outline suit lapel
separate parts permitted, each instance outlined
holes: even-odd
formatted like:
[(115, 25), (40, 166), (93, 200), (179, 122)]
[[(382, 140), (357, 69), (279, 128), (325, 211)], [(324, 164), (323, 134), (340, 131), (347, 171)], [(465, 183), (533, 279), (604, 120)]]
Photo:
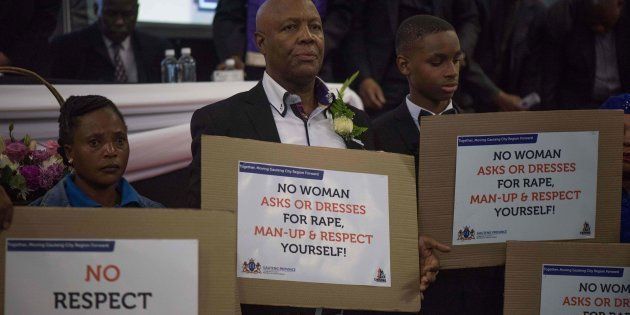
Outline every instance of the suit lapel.
[(280, 139), (271, 110), (271, 106), (266, 95), (261, 80), (255, 87), (251, 89), (246, 100), (248, 106), (245, 107), (246, 112), (254, 129), (259, 136), (259, 140), (280, 143)]
[(112, 68), (114, 68), (113, 63), (109, 55), (107, 48), (103, 39), (103, 36), (99, 29), (97, 24), (93, 24), (90, 28), (90, 33), (94, 34), (88, 37), (91, 42), (91, 46), (98, 55), (105, 59)]
[(401, 138), (405, 144), (408, 151), (413, 153), (414, 155), (418, 155), (419, 137), (419, 133), (417, 128), (414, 122), (408, 109), (405, 101), (395, 109), (394, 116), (397, 121), (396, 126)]

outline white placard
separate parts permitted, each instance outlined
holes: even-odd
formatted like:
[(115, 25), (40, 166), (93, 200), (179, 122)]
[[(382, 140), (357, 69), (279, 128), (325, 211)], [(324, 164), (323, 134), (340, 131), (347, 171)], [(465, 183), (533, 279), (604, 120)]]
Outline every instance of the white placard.
[(313, 169), (245, 162), (239, 162), (238, 189), (238, 250), (237, 277), (276, 280), (391, 287), (388, 192), (388, 176), (380, 175)]
[(623, 315), (630, 314), (630, 268), (624, 267), (581, 266), (561, 265), (550, 265), (544, 264), (542, 272), (540, 315)]
[(583, 132), (560, 132), (524, 134), (468, 136), (458, 136), (453, 232), (453, 245), (460, 245), (504, 242), (508, 240), (558, 240), (594, 238), (595, 230), (598, 148), (598, 131)]
[(5, 283), (5, 315), (40, 314), (198, 314), (198, 240), (79, 240), (57, 239), (8, 239), (6, 246)]

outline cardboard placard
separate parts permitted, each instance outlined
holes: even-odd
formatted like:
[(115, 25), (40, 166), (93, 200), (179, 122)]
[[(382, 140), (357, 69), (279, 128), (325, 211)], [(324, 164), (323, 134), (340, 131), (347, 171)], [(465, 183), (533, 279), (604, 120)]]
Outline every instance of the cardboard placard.
[(1, 232), (0, 239), (3, 249), (0, 253), (0, 265), (2, 269), (0, 273), (0, 310), (4, 310), (5, 284), (5, 246), (7, 238), (52, 239), (197, 239), (199, 260), (198, 303), (199, 314), (240, 314), (240, 306), (237, 300), (234, 268), (234, 260), (235, 240), (229, 235), (210, 235), (208, 231), (221, 229), (227, 226), (234, 226), (236, 219), (233, 213), (222, 211), (179, 210), (158, 209), (125, 209), (49, 208), (16, 207), (13, 222), (9, 230)]
[[(238, 278), (238, 288), (241, 303), (267, 305), (305, 307), (319, 307), (339, 309), (416, 311), (420, 308), (419, 289), (419, 268), (416, 199), (413, 157), (388, 153), (300, 146), (214, 136), (204, 136), (202, 140), (202, 162), (201, 193), (202, 209), (210, 208), (217, 210), (236, 211), (238, 207), (237, 202), (239, 161), (280, 165), (292, 167), (386, 175), (388, 176), (389, 204), (391, 275), (391, 287), (385, 287), (298, 282), (292, 281)], [(215, 232), (236, 235), (236, 228), (229, 231), (225, 229)], [(234, 268), (242, 268), (234, 264)]]
[[(591, 266), (630, 267), (630, 244), (579, 243), (575, 242), (526, 242), (508, 241), (507, 246), (507, 255), (505, 277), (504, 300), (504, 314), (536, 314), (540, 313), (541, 299), (542, 264), (581, 266)], [(594, 299), (589, 303), (594, 306)]]
[[(457, 142), (457, 136), (480, 135), (500, 135), (551, 132), (598, 131), (599, 137), (597, 180), (596, 224), (595, 238), (578, 242), (617, 242), (619, 237), (619, 223), (623, 129), (623, 115), (621, 111), (583, 110), (579, 111), (516, 112), (450, 115), (422, 117), (420, 137), (419, 176), (418, 182), (419, 196), (419, 230), (421, 234), (428, 235), (445, 244), (452, 245)], [(505, 243), (453, 246), (450, 253), (440, 255), (442, 268), (448, 269), (493, 266), (503, 265), (505, 261)]]

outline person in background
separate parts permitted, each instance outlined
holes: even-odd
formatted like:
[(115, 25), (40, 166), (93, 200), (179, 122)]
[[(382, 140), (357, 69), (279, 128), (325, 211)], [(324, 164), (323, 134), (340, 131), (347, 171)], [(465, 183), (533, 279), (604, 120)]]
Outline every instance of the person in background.
[[(545, 5), (539, 0), (475, 0), (479, 13), (481, 28), (477, 45), (473, 57), (474, 61), (462, 73), (462, 88), (473, 103), (469, 105), (463, 104), (464, 107), (472, 107), (475, 112), (504, 111), (518, 111), (533, 106), (535, 102), (531, 102), (522, 107), (523, 98), (535, 92), (539, 94), (540, 69), (538, 59), (539, 53), (538, 44), (540, 37), (538, 32), (546, 11)], [(460, 96), (459, 100), (464, 101)]]
[(164, 56), (164, 51), (171, 47), (167, 41), (141, 32), (135, 29), (139, 6), (137, 0), (99, 0), (95, 5), (95, 9), (98, 19), (95, 23), (84, 29), (54, 38), (51, 44), (52, 56), (51, 78), (107, 82), (108, 83), (161, 83), (161, 71), (160, 64)]
[(624, 140), (623, 145), (622, 190), (621, 216), (620, 233), (620, 242), (625, 243), (630, 243), (630, 94), (623, 94), (609, 98), (600, 108), (603, 109), (624, 110)]
[(127, 128), (122, 115), (114, 104), (107, 98), (100, 96), (70, 96), (61, 107), (59, 121), (59, 152), (65, 164), (74, 170), (41, 197), (31, 203), (30, 206), (55, 207), (123, 207), (162, 208), (163, 206), (138, 194), (123, 177), (129, 157), (129, 145), (127, 139)]
[(12, 66), (24, 68), (34, 71), (43, 76), (47, 76), (49, 69), (49, 62), (48, 58), (49, 46), (48, 39), (56, 28), (58, 15), (61, 7), (61, 0), (21, 0), (19, 1), (0, 1), (0, 66)]
[(630, 6), (624, 4), (625, 0), (559, 0), (549, 8), (543, 28), (543, 56), (541, 62), (542, 70), (542, 109), (596, 109), (610, 96), (630, 92)]
[(349, 68), (361, 71), (357, 80), (358, 91), (364, 103), (367, 112), (372, 118), (396, 107), (403, 98), (409, 93), (407, 81), (399, 72), (396, 66), (395, 35), (399, 25), (407, 18), (419, 14), (427, 14), (437, 16), (453, 24), (460, 36), (462, 49), (467, 56), (472, 56), (477, 41), (479, 30), (479, 19), (477, 9), (474, 0), (390, 0), (386, 1), (364, 1), (362, 9), (353, 20), (351, 31), (347, 39), (347, 47), (344, 51), (344, 58)]

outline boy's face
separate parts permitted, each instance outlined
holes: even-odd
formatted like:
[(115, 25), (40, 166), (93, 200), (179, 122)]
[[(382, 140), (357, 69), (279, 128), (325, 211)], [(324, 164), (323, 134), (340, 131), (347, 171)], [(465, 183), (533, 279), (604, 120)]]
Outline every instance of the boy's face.
[(410, 84), (410, 88), (425, 98), (435, 103), (451, 99), (457, 88), (461, 61), (463, 61), (464, 55), (460, 47), (459, 39), (454, 31), (446, 31), (428, 35), (421, 39), (416, 40), (412, 47), (397, 56), (397, 63), (399, 70), (408, 80)]

